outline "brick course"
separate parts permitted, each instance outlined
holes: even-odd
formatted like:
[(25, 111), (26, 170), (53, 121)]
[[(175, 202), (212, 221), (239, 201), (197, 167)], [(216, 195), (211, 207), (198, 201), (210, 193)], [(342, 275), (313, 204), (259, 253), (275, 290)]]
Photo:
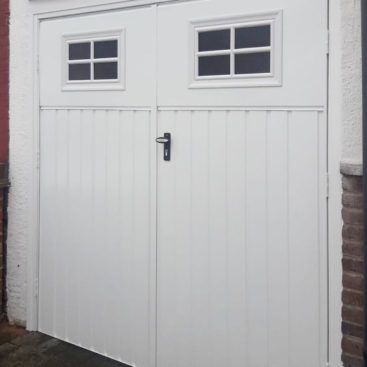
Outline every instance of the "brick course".
[(342, 299), (343, 303), (342, 316), (342, 330), (343, 334), (342, 347), (343, 354), (342, 359), (345, 367), (363, 367), (363, 262), (363, 217), (362, 190), (363, 180), (361, 176), (354, 176), (344, 175), (342, 179), (343, 191), (343, 208), (342, 212), (343, 220), (343, 288)]

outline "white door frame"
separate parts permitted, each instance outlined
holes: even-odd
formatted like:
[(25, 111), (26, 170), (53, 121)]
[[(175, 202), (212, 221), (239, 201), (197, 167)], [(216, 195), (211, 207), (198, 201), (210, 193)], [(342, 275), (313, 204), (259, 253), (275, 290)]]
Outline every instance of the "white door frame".
[[(328, 274), (329, 278), (328, 293), (329, 352), (329, 361), (333, 367), (341, 367), (341, 330), (341, 282), (342, 278), (341, 259), (341, 233), (342, 229), (341, 210), (341, 181), (339, 169), (341, 154), (341, 124), (339, 112), (340, 96), (338, 82), (332, 81), (340, 70), (337, 48), (341, 38), (336, 33), (335, 44), (331, 42), (328, 66), (329, 71), (328, 82), (329, 99), (327, 108), (328, 120), (332, 118), (333, 124), (328, 124), (328, 141), (334, 144), (328, 144), (329, 193), (328, 210)], [(40, 23), (47, 19), (53, 19), (75, 15), (122, 9), (126, 8), (181, 1), (183, 0), (122, 0), (117, 3), (90, 6), (74, 9), (50, 11), (46, 9), (33, 13), (33, 134), (33, 176), (31, 181), (32, 193), (29, 215), (30, 230), (27, 254), (27, 316), (26, 325), (28, 330), (38, 330), (38, 299), (39, 263), (40, 195), (39, 165), (40, 157), (39, 140), (40, 97), (39, 74), (39, 37)], [(340, 27), (336, 2), (330, 2), (329, 13), (330, 27), (331, 29)]]

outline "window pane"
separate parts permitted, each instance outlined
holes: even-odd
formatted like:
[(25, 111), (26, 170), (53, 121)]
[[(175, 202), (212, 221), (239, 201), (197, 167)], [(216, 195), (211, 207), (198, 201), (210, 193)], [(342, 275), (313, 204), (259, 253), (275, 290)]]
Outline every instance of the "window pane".
[(230, 29), (226, 30), (223, 30), (203, 32), (199, 32), (199, 51), (225, 50), (230, 49)]
[(91, 47), (90, 43), (75, 43), (73, 44), (69, 44), (69, 60), (71, 60), (90, 59), (91, 51)]
[(91, 73), (90, 64), (70, 64), (69, 67), (69, 80), (90, 80), (91, 76)]
[(199, 58), (199, 76), (223, 75), (230, 75), (230, 55), (221, 55), (219, 56), (207, 56)]
[(241, 54), (235, 55), (235, 74), (247, 74), (266, 73), (270, 73), (271, 69), (270, 64), (271, 57), (270, 56), (270, 52), (264, 52), (260, 53)]
[(94, 43), (94, 58), (106, 58), (117, 57), (118, 55), (118, 44), (117, 40), (112, 40), (110, 41), (99, 41)]
[(104, 63), (95, 63), (94, 66), (94, 79), (98, 80), (105, 79), (117, 79), (118, 77), (118, 63), (116, 62), (108, 62)]
[(265, 26), (249, 27), (236, 29), (235, 34), (235, 48), (237, 49), (241, 48), (262, 47), (271, 46), (271, 29), (270, 25), (263, 25)]

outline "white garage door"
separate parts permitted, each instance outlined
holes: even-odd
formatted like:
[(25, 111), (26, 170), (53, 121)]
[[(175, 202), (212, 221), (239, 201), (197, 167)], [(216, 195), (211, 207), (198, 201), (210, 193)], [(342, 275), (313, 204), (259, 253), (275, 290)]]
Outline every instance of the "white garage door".
[(128, 8), (111, 12), (42, 21), (40, 34), (41, 134), (41, 219), (39, 327), (41, 331), (138, 367), (293, 366), (324, 366), (327, 360), (326, 163), (327, 132), (326, 109), (327, 46), (326, 42), (327, 16), (326, 2), (318, 0), (195, 1)]

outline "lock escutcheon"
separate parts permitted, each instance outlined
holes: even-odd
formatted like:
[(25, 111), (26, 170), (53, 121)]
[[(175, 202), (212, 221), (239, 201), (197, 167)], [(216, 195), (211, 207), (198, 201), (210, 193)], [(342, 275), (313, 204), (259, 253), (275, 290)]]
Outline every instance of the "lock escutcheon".
[(170, 161), (171, 155), (171, 134), (169, 133), (164, 133), (164, 135), (165, 136), (156, 138), (156, 142), (164, 145), (164, 160), (166, 161)]

